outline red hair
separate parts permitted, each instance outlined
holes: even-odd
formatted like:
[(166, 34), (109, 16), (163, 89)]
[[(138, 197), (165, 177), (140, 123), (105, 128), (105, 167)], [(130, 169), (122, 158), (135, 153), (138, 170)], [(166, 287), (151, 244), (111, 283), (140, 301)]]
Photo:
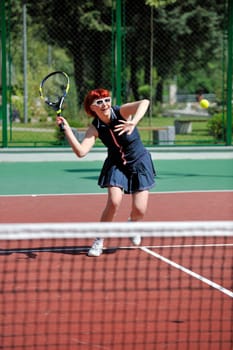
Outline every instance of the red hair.
[(101, 89), (97, 89), (89, 91), (84, 100), (84, 106), (85, 112), (86, 112), (88, 116), (95, 117), (96, 115), (96, 113), (90, 109), (90, 107), (94, 100), (101, 98), (109, 97), (110, 96), (110, 92), (108, 90), (100, 88)]

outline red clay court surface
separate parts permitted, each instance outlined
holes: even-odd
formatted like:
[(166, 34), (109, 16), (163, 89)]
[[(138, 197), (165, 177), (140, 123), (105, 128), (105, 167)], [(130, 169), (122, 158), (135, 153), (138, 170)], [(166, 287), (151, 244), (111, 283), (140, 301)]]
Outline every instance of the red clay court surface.
[[(140, 249), (110, 249), (111, 247), (130, 246), (129, 239), (124, 239), (122, 243), (115, 239), (105, 240), (107, 249), (104, 254), (98, 258), (88, 258), (86, 252), (92, 241), (84, 240), (48, 241), (21, 241), (1, 242), (1, 267), (0, 326), (0, 349), (35, 349), (66, 350), (70, 349), (157, 350), (171, 349), (186, 350), (231, 350), (233, 345), (232, 325), (233, 313), (232, 298), (221, 291), (171, 266)], [(106, 195), (69, 194), (69, 195), (47, 195), (1, 196), (1, 223), (44, 222), (97, 222), (106, 200)], [(144, 239), (143, 246), (151, 246), (150, 250), (181, 265), (221, 286), (230, 292), (232, 288), (232, 237), (215, 239), (211, 238), (199, 238), (197, 242), (190, 238), (183, 239), (179, 238), (167, 239), (163, 241)], [(221, 221), (232, 220), (233, 206), (233, 191), (210, 191), (166, 193), (151, 193), (149, 206), (145, 221)], [(126, 221), (129, 213), (130, 198), (126, 195), (115, 221)]]
[[(100, 194), (86, 195), (80, 194), (78, 195), (37, 195), (15, 196), (0, 196), (0, 208), (1, 212), (0, 223), (45, 222), (98, 222), (107, 198), (105, 194)], [(233, 191), (225, 191), (221, 192), (217, 192), (157, 193), (151, 193), (150, 196), (148, 210), (145, 216), (145, 221), (186, 221), (233, 220)], [(131, 200), (130, 196), (124, 196), (121, 206), (115, 220), (118, 221), (126, 221), (128, 217), (130, 208)]]

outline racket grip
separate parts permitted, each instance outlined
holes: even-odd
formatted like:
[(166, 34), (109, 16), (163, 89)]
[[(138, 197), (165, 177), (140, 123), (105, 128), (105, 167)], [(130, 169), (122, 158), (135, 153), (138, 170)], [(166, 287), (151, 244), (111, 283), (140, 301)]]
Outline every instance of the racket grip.
[[(60, 131), (64, 132), (65, 131), (64, 124), (62, 121), (59, 125)], [(61, 116), (61, 109), (60, 109), (58, 110), (57, 111), (57, 117)]]
[(60, 131), (64, 132), (65, 131), (64, 124), (65, 123), (60, 123), (62, 124), (59, 124)]

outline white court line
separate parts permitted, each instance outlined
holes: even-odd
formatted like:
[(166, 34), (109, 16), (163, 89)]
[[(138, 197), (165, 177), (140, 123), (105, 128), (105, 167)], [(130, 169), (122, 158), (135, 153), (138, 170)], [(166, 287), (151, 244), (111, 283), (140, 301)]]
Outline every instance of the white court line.
[(126, 246), (121, 246), (117, 249), (137, 249), (146, 248), (150, 249), (169, 248), (183, 248), (204, 247), (233, 247), (233, 243), (225, 243), (227, 244), (221, 243), (217, 244), (213, 243), (214, 244), (191, 244), (183, 245), (185, 244), (179, 245), (165, 245), (147, 246)]
[(205, 283), (210, 286), (227, 295), (233, 298), (233, 292), (214, 282), (186, 268), (185, 267), (174, 262), (157, 253), (156, 253), (145, 247), (140, 247), (141, 250), (163, 261), (180, 270)]
[[(96, 196), (101, 195), (101, 196), (105, 195), (106, 197), (107, 193), (106, 191), (102, 192), (96, 192), (82, 193), (78, 192), (68, 193), (41, 193), (35, 194), (37, 193), (23, 194), (0, 194), (0, 198), (3, 197), (44, 197), (53, 196), (51, 197), (57, 196), (55, 197), (64, 196)], [(170, 194), (174, 195), (184, 193), (184, 194), (203, 193), (222, 193), (233, 192), (233, 190), (231, 189), (221, 189), (219, 190), (191, 190), (171, 191), (160, 191), (150, 192), (150, 196), (157, 195), (163, 195)]]

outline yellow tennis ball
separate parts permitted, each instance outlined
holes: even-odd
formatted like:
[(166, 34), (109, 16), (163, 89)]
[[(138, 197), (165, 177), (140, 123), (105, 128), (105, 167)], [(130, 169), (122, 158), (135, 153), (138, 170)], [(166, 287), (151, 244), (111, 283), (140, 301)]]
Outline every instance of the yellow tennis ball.
[(200, 106), (203, 108), (208, 108), (209, 106), (209, 101), (206, 99), (202, 99), (200, 102)]

